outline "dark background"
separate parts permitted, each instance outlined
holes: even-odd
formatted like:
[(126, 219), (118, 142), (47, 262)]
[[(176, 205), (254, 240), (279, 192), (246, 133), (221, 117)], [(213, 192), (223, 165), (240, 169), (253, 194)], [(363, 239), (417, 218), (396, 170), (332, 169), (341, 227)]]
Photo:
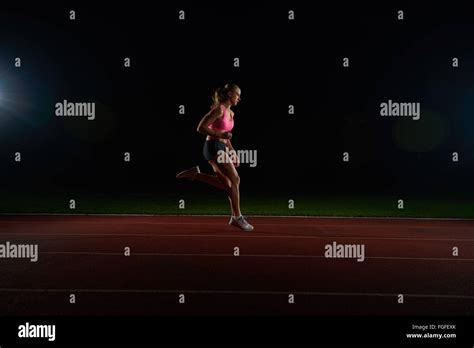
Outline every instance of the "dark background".
[[(307, 194), (357, 192), (368, 193), (410, 193), (472, 196), (473, 190), (474, 148), (474, 50), (472, 44), (474, 25), (470, 10), (460, 5), (349, 4), (338, 2), (332, 5), (261, 2), (252, 5), (236, 2), (154, 4), (137, 1), (125, 4), (62, 4), (14, 5), (3, 2), (0, 6), (1, 39), (0, 44), (0, 182), (3, 190), (29, 192), (33, 190), (170, 194), (180, 190), (200, 190), (202, 186), (185, 184), (175, 179), (175, 173), (198, 164), (204, 172), (213, 172), (202, 156), (204, 136), (196, 132), (197, 123), (209, 110), (213, 89), (228, 82), (238, 83), (242, 91), (242, 101), (235, 109), (234, 148), (258, 151), (256, 169), (244, 164), (240, 170), (242, 192), (264, 194), (295, 192)], [(421, 121), (400, 117), (384, 118), (379, 115), (379, 104), (388, 100), (421, 103)], [(54, 117), (54, 104), (63, 100), (96, 103), (96, 119)], [(397, 21), (397, 9), (405, 10), (405, 21)], [(453, 151), (459, 152), (460, 163), (452, 163), (451, 158)], [(14, 68), (14, 57), (22, 57), (22, 68)], [(350, 57), (350, 68), (342, 68), (342, 57)], [(179, 9), (186, 10), (186, 21), (178, 21)], [(341, 158), (344, 151), (349, 152), (351, 161), (345, 164)], [(123, 57), (131, 57), (131, 69), (123, 66)], [(295, 10), (296, 21), (287, 20), (289, 9)], [(76, 21), (69, 21), (69, 9), (76, 10)], [(22, 163), (14, 163), (14, 154), (22, 152)], [(240, 57), (240, 68), (233, 68), (233, 57)], [(131, 152), (131, 163), (123, 162), (123, 154)], [(453, 56), (460, 59), (460, 68), (451, 65)], [(186, 106), (186, 115), (177, 113), (180, 103)], [(289, 104), (295, 105), (295, 115), (288, 115)]]

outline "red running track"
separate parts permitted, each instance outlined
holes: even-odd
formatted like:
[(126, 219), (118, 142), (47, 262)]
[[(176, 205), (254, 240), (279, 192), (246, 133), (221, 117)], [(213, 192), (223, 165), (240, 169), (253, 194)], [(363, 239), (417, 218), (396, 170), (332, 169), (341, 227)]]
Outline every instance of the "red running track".
[[(7, 315), (298, 315), (473, 315), (474, 309), (474, 220), (444, 220), (270, 217), (248, 217), (256, 229), (251, 232), (241, 231), (227, 224), (228, 217), (167, 216), (0, 216), (0, 243), (37, 244), (39, 249), (38, 262), (27, 259), (0, 258), (0, 313)], [(325, 246), (334, 243), (364, 245), (365, 259), (360, 263), (354, 258), (325, 258)], [(76, 303), (70, 304), (70, 293), (75, 295)], [(459, 256), (453, 256), (453, 248), (458, 248)], [(124, 250), (129, 247), (131, 255), (126, 257)], [(289, 303), (290, 294), (294, 295), (294, 303)], [(235, 247), (239, 248), (239, 256), (234, 255)], [(399, 303), (399, 294), (403, 294), (403, 303)]]

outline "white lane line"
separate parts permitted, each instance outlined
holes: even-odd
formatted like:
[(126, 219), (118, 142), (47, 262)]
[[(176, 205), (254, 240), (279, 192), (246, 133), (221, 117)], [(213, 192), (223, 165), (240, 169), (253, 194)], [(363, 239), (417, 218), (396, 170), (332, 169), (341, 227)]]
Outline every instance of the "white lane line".
[[(213, 254), (181, 253), (133, 253), (129, 256), (152, 256), (175, 257), (236, 257), (232, 253), (224, 254)], [(382, 256), (365, 256), (365, 259), (378, 259), (401, 260), (410, 260), (433, 261), (474, 261), (474, 259), (464, 258), (435, 258), (413, 257)], [(267, 258), (320, 258), (324, 259), (327, 257), (320, 255), (275, 255), (253, 254), (240, 254), (240, 257)], [(77, 255), (92, 255), (115, 256), (124, 256), (124, 253), (102, 252), (77, 252), (55, 251), (43, 251), (42, 254), (54, 254)], [(343, 260), (353, 260), (349, 258), (343, 258)], [(328, 258), (328, 260), (333, 260), (333, 258)]]
[[(159, 222), (147, 221), (127, 222), (114, 220), (112, 221), (0, 221), (0, 228), (2, 224), (16, 224), (14, 225), (27, 224), (54, 225), (107, 225), (114, 224), (122, 227), (128, 225), (181, 225), (198, 226), (196, 225), (214, 226), (221, 225), (227, 227), (226, 224), (219, 222)], [(466, 230), (474, 232), (474, 222), (468, 226), (453, 226), (449, 225), (445, 226), (408, 225), (365, 225), (355, 224), (351, 225), (347, 224), (317, 224), (313, 225), (288, 223), (255, 223), (256, 226), (264, 226), (275, 227), (275, 226), (316, 228), (323, 227), (350, 228), (396, 228), (403, 229), (407, 228), (414, 229), (441, 229), (450, 230), (454, 229), (459, 230)]]
[[(374, 216), (335, 216), (293, 215), (289, 216), (283, 215), (246, 215), (244, 216), (255, 218), (263, 217), (264, 218), (287, 218), (310, 219), (347, 219), (388, 220), (415, 220), (438, 221), (474, 221), (474, 218), (440, 218), (420, 217)], [(230, 214), (115, 214), (79, 213), (75, 214), (61, 213), (14, 213), (2, 212), (0, 216), (65, 216), (69, 217), (80, 216), (103, 217), (172, 217), (224, 217), (228, 218)]]
[[(194, 226), (198, 225), (207, 226), (214, 226), (218, 225), (227, 226), (220, 222), (172, 222), (144, 221), (122, 222), (124, 221), (0, 221), (0, 226), (3, 224), (12, 224), (17, 225), (32, 224), (37, 225), (41, 224), (48, 225), (115, 225), (118, 227), (122, 227), (130, 225), (163, 225)], [(340, 227), (353, 228), (355, 227), (360, 228), (398, 228), (402, 229), (407, 228), (430, 229), (465, 229), (474, 232), (474, 222), (468, 226), (450, 226), (452, 225), (440, 226), (412, 225), (364, 225), (356, 224), (352, 225), (344, 224), (317, 224), (313, 225), (284, 223), (255, 223), (256, 226), (281, 227), (281, 226), (296, 227), (305, 227), (309, 228), (320, 227), (329, 227), (342, 228)]]
[(364, 293), (342, 292), (323, 292), (301, 291), (294, 291), (290, 290), (286, 291), (249, 291), (227, 290), (190, 290), (186, 289), (178, 290), (142, 289), (65, 289), (45, 289), (23, 288), (0, 288), (0, 292), (73, 292), (106, 293), (147, 293), (182, 294), (186, 293), (197, 294), (230, 294), (253, 295), (286, 295), (291, 294), (298, 295), (321, 296), (362, 296), (385, 297), (398, 297), (400, 293), (407, 297), (432, 298), (468, 299), (474, 299), (474, 296), (466, 295), (432, 294), (413, 294), (401, 292), (396, 294), (390, 293)]
[(420, 238), (398, 237), (377, 237), (355, 236), (348, 236), (326, 235), (322, 236), (308, 235), (301, 236), (289, 235), (266, 235), (246, 234), (235, 235), (215, 234), (211, 235), (205, 234), (143, 234), (128, 234), (106, 233), (46, 233), (24, 232), (1, 232), (0, 236), (12, 235), (13, 236), (61, 236), (104, 237), (110, 236), (113, 237), (142, 237), (165, 238), (264, 238), (287, 239), (329, 239), (333, 238), (367, 240), (394, 240), (419, 241), (468, 242), (474, 242), (474, 239), (452, 238)]

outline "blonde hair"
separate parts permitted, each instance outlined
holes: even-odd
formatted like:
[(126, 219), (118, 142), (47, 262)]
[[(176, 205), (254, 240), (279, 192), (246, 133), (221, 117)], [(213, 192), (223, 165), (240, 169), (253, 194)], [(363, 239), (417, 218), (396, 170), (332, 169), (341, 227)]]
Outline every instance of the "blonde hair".
[(233, 83), (229, 83), (224, 86), (225, 87), (220, 87), (216, 89), (212, 98), (214, 104), (210, 107), (214, 107), (225, 101), (229, 98), (228, 93), (230, 91), (232, 91), (238, 88), (239, 88), (239, 86)]

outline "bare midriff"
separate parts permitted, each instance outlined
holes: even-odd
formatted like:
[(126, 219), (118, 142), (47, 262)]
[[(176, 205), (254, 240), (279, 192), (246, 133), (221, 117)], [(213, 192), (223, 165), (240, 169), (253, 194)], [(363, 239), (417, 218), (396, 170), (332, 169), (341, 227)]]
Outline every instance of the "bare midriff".
[(220, 138), (215, 136), (209, 135), (208, 136), (207, 134), (206, 141), (211, 140), (217, 140), (227, 145), (227, 139)]

